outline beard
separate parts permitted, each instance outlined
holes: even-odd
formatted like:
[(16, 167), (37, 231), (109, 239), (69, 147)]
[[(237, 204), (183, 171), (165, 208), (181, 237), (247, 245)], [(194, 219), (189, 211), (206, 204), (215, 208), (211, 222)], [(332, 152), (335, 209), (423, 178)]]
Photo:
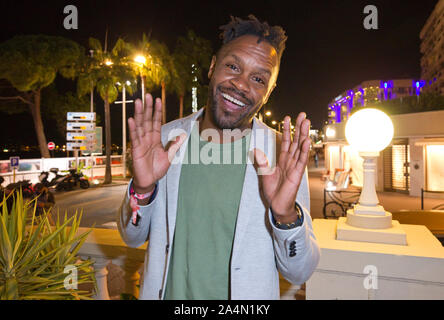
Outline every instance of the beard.
[[(220, 85), (216, 87), (216, 91), (213, 90), (214, 86), (210, 84), (209, 89), (209, 110), (213, 121), (216, 126), (220, 129), (234, 129), (242, 127), (248, 125), (251, 121), (255, 114), (260, 108), (261, 106), (258, 107), (254, 105), (252, 101), (246, 97), (243, 93), (236, 90), (232, 88), (225, 88)], [(248, 102), (242, 111), (238, 114), (234, 114), (223, 110), (218, 100), (218, 96), (220, 97), (223, 88), (223, 92), (229, 93), (230, 92), (234, 92), (243, 98)]]

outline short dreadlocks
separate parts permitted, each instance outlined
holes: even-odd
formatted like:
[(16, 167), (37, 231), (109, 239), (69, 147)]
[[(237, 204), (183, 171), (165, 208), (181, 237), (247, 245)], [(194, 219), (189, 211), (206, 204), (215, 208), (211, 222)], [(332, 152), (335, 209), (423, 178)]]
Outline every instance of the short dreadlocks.
[(276, 50), (280, 61), (283, 52), (285, 48), (285, 44), (287, 37), (282, 27), (278, 26), (274, 26), (270, 27), (267, 22), (260, 22), (253, 14), (248, 15), (248, 20), (244, 20), (238, 17), (231, 16), (231, 21), (227, 24), (219, 27), (222, 31), (219, 38), (223, 39), (223, 45), (243, 35), (255, 35), (259, 37), (258, 42), (259, 43), (263, 40), (265, 40), (271, 44)]

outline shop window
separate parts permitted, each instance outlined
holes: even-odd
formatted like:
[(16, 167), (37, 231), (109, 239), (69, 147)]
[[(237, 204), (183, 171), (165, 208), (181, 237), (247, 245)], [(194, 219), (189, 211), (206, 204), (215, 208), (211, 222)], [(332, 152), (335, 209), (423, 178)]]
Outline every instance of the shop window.
[(434, 191), (444, 191), (444, 145), (427, 145), (426, 148), (426, 174), (427, 190)]

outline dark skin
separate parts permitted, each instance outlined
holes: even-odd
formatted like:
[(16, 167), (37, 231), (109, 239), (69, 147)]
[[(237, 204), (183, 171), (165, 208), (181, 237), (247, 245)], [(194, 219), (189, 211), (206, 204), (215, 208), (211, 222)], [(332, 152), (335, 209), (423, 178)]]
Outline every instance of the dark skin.
[[(210, 79), (210, 97), (202, 119), (199, 119), (201, 129), (216, 129), (223, 139), (223, 129), (251, 129), (253, 117), (267, 101), (276, 84), (279, 67), (278, 55), (274, 47), (265, 41), (257, 43), (258, 36), (246, 35), (235, 39), (223, 46), (217, 56), (213, 57), (208, 75)], [(294, 137), (290, 131), (290, 116), (284, 117), (284, 127), (281, 141), (278, 141), (280, 148), (277, 164), (273, 169), (269, 167), (268, 160), (263, 151), (258, 149), (254, 149), (255, 164), (260, 177), (262, 191), (268, 204), (273, 210), (274, 218), (281, 223), (290, 223), (297, 220), (298, 214), (294, 207), (294, 203), (307, 163), (310, 144), (309, 132), (310, 122), (302, 112), (296, 117)], [(145, 110), (143, 110), (141, 100), (137, 99), (135, 105), (135, 117), (128, 119), (132, 148), (134, 179), (134, 188), (137, 193), (144, 193), (152, 191), (157, 181), (165, 175), (175, 154), (186, 139), (186, 134), (178, 135), (167, 150), (161, 143), (160, 134), (162, 111), (161, 99), (156, 98), (154, 109), (152, 96), (147, 93)], [(244, 106), (241, 107), (233, 104), (222, 95), (228, 95)], [(148, 203), (148, 199), (139, 201), (140, 206)]]

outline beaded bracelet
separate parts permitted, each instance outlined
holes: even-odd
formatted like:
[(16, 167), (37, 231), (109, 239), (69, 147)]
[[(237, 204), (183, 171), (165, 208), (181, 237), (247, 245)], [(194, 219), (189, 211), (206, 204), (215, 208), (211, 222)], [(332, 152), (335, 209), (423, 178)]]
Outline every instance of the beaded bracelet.
[(298, 216), (297, 220), (294, 222), (285, 224), (275, 220), (273, 216), (273, 221), (275, 222), (275, 226), (279, 229), (286, 230), (294, 229), (293, 228), (301, 226), (303, 223), (303, 217), (302, 210), (298, 204), (296, 202), (295, 205), (295, 209), (297, 210)]

